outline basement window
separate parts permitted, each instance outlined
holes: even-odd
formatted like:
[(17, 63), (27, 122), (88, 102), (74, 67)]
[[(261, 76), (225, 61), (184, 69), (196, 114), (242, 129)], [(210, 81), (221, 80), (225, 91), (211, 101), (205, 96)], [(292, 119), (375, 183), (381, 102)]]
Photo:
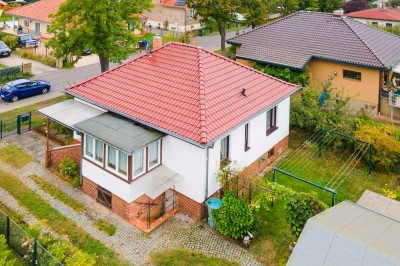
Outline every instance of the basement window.
[(361, 80), (361, 72), (352, 71), (348, 70), (343, 70), (343, 78), (351, 79), (356, 80), (362, 81)]

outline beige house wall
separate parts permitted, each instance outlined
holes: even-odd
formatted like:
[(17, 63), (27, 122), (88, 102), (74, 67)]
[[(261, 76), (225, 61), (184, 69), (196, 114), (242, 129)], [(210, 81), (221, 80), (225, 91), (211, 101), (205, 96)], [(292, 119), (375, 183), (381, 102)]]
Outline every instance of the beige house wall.
[[(353, 98), (352, 105), (355, 109), (362, 107), (366, 104), (376, 106), (374, 112), (376, 115), (379, 102), (380, 72), (380, 71), (376, 69), (361, 67), (325, 61), (312, 60), (308, 66), (310, 73), (310, 82), (315, 85), (318, 85), (322, 82), (327, 80), (329, 76), (334, 75), (332, 87), (342, 90), (345, 96), (349, 96)], [(355, 71), (361, 73), (361, 80), (356, 80), (343, 77), (343, 70)]]
[[(168, 21), (169, 25), (167, 30), (172, 30), (181, 32), (189, 30), (194, 30), (202, 28), (201, 23), (190, 16), (190, 8), (180, 8), (164, 6), (156, 4), (151, 11), (147, 11), (142, 14), (148, 17), (146, 24), (146, 27), (150, 25), (154, 28), (160, 28), (164, 29), (164, 21)], [(185, 23), (187, 28), (185, 30)], [(185, 15), (186, 17), (186, 23), (185, 21)]]
[[(42, 41), (45, 41), (51, 38), (52, 38), (52, 34), (48, 33), (47, 30), (47, 25), (51, 25), (51, 23), (35, 20), (33, 20), (29, 18), (20, 17), (19, 19), (18, 17), (18, 25), (22, 26), (24, 32), (28, 32), (36, 36), (39, 36)], [(40, 35), (36, 34), (35, 29), (35, 23), (39, 23), (40, 25)], [(25, 22), (26, 20), (29, 24), (29, 26), (27, 27), (25, 26)]]

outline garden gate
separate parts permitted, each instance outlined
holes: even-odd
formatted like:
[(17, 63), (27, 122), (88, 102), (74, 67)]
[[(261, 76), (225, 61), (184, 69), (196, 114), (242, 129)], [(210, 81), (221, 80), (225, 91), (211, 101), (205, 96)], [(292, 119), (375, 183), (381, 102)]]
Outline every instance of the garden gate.
[(31, 117), (31, 112), (23, 114), (20, 114), (15, 117), (4, 118), (0, 118), (0, 139), (2, 139), (8, 136), (15, 134), (20, 134), (31, 131), (32, 124)]

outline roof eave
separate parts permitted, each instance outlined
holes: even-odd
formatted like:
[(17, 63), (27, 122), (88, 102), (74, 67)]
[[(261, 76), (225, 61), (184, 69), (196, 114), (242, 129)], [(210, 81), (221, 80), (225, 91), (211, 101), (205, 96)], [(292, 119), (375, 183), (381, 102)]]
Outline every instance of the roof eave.
[(294, 66), (285, 64), (277, 63), (278, 62), (265, 61), (242, 56), (236, 56), (236, 58), (252, 61), (258, 63), (272, 65), (276, 66), (285, 67), (295, 70), (299, 71), (303, 71), (307, 65), (309, 63), (310, 59), (306, 61), (306, 63), (301, 67)]

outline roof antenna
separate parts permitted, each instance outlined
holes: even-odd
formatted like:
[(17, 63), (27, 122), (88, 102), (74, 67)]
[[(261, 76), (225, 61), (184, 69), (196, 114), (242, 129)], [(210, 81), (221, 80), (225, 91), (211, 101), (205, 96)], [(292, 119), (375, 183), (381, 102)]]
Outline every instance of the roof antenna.
[(246, 92), (246, 88), (243, 88), (241, 94), (246, 97), (247, 97)]

